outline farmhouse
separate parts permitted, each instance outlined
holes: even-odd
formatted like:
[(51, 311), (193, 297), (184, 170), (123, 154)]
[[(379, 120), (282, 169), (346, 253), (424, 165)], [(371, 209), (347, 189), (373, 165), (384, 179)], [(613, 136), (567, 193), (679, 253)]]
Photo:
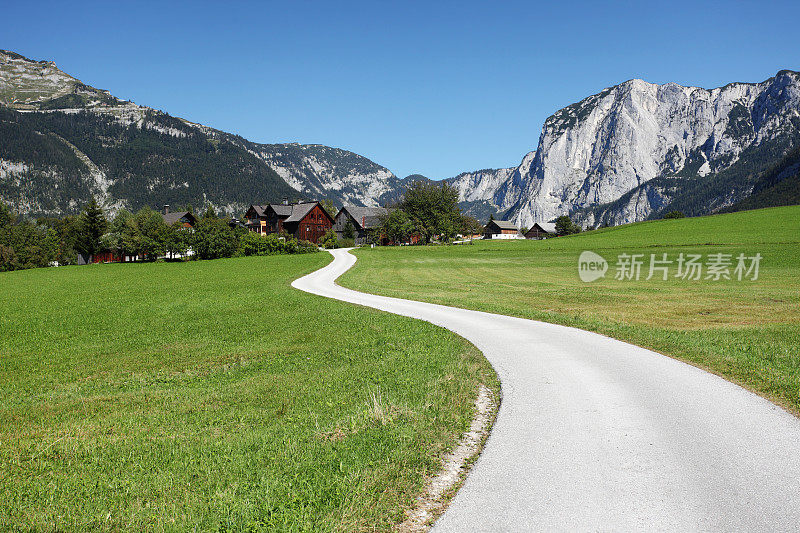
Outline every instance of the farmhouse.
[(348, 222), (353, 230), (353, 236), (356, 245), (366, 244), (368, 241), (368, 231), (375, 228), (380, 225), (380, 219), (391, 212), (390, 208), (374, 207), (344, 206), (335, 217), (334, 221), (333, 228), (339, 238), (344, 238)]
[(484, 239), (520, 239), (525, 238), (520, 234), (519, 230), (513, 222), (505, 221), (492, 220), (485, 226), (484, 235)]
[(534, 223), (533, 225), (524, 235), (526, 239), (542, 239), (556, 235), (555, 223), (547, 223), (543, 222), (541, 223)]
[(179, 222), (183, 228), (193, 228), (197, 222), (196, 217), (189, 211), (170, 212), (170, 205), (165, 205), (162, 217), (165, 223), (169, 226), (171, 226), (177, 222)]
[(333, 219), (318, 201), (310, 202), (290, 203), (285, 199), (282, 204), (251, 205), (245, 215), (245, 225), (249, 230), (260, 234), (279, 233), (283, 231), (299, 239), (310, 241), (315, 243), (333, 226)]

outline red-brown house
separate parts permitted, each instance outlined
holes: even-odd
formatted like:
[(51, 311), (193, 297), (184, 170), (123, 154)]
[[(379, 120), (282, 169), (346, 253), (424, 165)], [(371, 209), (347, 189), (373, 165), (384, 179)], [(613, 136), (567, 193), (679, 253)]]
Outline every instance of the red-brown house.
[(319, 202), (304, 202), (292, 204), (286, 202), (279, 204), (251, 205), (245, 215), (245, 225), (249, 230), (260, 234), (279, 233), (283, 231), (299, 239), (310, 241), (315, 243), (332, 227), (334, 220)]

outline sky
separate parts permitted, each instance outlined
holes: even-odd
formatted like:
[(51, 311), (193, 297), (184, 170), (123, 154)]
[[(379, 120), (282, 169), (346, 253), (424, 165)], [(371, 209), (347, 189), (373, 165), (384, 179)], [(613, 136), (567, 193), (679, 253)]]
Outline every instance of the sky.
[(0, 47), (39, 60), (51, 60), (69, 74), (119, 97), (263, 143), (294, 142), (335, 146), (361, 154), (402, 177), (416, 172), (438, 180), (466, 171), (515, 166), (536, 146), (545, 119), (561, 108), (631, 78), (712, 88), (734, 81), (762, 82), (782, 69), (800, 70), (800, 1), (710, 2), (697, 1), (646, 2), (396, 2), (293, 2), (17, 2), (0, 0)]

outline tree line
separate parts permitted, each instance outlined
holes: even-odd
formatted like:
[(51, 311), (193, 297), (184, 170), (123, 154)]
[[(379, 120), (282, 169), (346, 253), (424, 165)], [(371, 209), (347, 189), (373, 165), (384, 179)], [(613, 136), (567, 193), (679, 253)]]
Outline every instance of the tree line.
[(261, 236), (216, 215), (210, 206), (192, 228), (187, 228), (179, 221), (171, 225), (166, 224), (161, 214), (145, 206), (135, 213), (122, 209), (109, 219), (93, 197), (76, 216), (69, 215), (62, 218), (46, 217), (31, 221), (13, 213), (0, 201), (0, 272), (56, 265), (80, 264), (79, 255), (85, 260), (103, 253), (112, 253), (116, 258), (128, 257), (143, 261), (154, 261), (158, 259), (212, 259), (237, 256), (316, 252), (318, 248), (314, 244), (296, 239), (288, 234)]

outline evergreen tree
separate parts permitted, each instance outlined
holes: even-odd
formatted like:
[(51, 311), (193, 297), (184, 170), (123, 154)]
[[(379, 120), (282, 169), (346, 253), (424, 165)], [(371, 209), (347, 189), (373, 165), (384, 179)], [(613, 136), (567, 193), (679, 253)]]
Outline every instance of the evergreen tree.
[(348, 239), (355, 239), (355, 229), (353, 225), (351, 220), (348, 219), (344, 227), (342, 232), (343, 238)]
[(105, 217), (102, 209), (97, 202), (93, 195), (88, 204), (85, 205), (80, 216), (79, 235), (77, 242), (78, 251), (85, 255), (94, 255), (101, 250), (101, 240), (108, 227), (108, 223)]
[(555, 226), (556, 234), (560, 236), (568, 235), (578, 233), (582, 231), (582, 228), (571, 220), (569, 216), (563, 215), (557, 218), (555, 222)]

